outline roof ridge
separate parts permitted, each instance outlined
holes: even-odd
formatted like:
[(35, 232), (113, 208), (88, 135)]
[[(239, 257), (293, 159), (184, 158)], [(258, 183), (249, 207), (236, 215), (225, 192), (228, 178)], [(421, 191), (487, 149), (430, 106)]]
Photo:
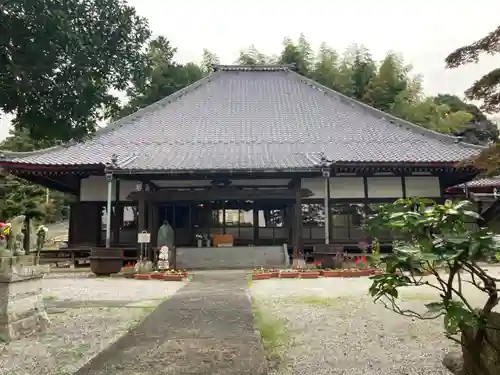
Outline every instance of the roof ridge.
[(411, 131), (415, 131), (425, 135), (428, 135), (436, 139), (446, 142), (459, 144), (467, 148), (480, 149), (486, 149), (488, 146), (477, 145), (461, 141), (461, 137), (441, 133), (410, 122), (388, 113), (355, 99), (323, 85), (294, 71), (289, 70), (289, 73), (294, 75), (298, 79), (304, 83), (314, 87), (319, 90), (323, 90), (328, 94), (333, 95), (351, 104), (357, 105), (380, 119), (386, 119), (391, 123), (399, 127), (404, 127)]
[(48, 148), (31, 151), (17, 152), (16, 151), (0, 150), (0, 159), (11, 158), (15, 159), (26, 156), (34, 156), (61, 149), (70, 147), (76, 144), (81, 143), (98, 136), (103, 135), (120, 128), (125, 125), (130, 125), (134, 122), (129, 120), (134, 120), (160, 107), (170, 103), (206, 83), (211, 81), (213, 77), (215, 77), (219, 75), (216, 71), (206, 76), (179, 90), (153, 103), (117, 120), (109, 123), (105, 126), (98, 129), (95, 132), (79, 141), (71, 140), (65, 143), (54, 146)]
[(251, 64), (247, 65), (213, 65), (214, 72), (221, 71), (240, 71), (247, 72), (251, 71), (260, 72), (265, 72), (286, 71), (295, 69), (295, 64)]

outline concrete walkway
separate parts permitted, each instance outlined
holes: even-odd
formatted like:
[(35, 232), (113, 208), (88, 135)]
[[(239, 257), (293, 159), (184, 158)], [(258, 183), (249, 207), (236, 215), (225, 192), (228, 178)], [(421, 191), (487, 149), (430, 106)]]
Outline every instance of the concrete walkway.
[(251, 303), (247, 294), (247, 282), (244, 271), (207, 271), (196, 273), (189, 284), (172, 297), (161, 304), (139, 325), (116, 342), (75, 373), (74, 375), (141, 375), (170, 374), (225, 375), (240, 374), (265, 375), (267, 366), (258, 333), (254, 330)]

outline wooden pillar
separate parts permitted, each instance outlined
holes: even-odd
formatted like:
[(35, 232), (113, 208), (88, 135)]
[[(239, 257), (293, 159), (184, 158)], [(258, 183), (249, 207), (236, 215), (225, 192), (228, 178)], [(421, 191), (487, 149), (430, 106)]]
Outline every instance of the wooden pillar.
[(114, 183), (115, 181), (114, 192), (114, 199), (111, 220), (112, 236), (112, 240), (113, 244), (120, 244), (119, 238), (120, 228), (122, 223), (123, 217), (123, 208), (118, 208), (118, 202), (120, 199), (119, 191), (120, 193), (120, 181), (115, 178)]
[(259, 241), (259, 217), (258, 212), (259, 214), (259, 208), (256, 202), (254, 200), (253, 207), (253, 243), (254, 245), (258, 245)]
[(154, 241), (157, 241), (156, 240), (153, 236), (154, 229), (153, 224), (153, 217), (154, 213), (153, 210), (154, 206), (153, 202), (149, 202), (147, 205), (147, 230), (151, 235), (151, 242), (149, 245), (148, 255), (148, 259), (153, 260), (154, 260)]
[(297, 267), (302, 263), (303, 257), (301, 257), (302, 247), (302, 199), (300, 189), (299, 187), (296, 191), (295, 207), (294, 212), (294, 216), (295, 218), (293, 227), (294, 232), (293, 255), (293, 267)]

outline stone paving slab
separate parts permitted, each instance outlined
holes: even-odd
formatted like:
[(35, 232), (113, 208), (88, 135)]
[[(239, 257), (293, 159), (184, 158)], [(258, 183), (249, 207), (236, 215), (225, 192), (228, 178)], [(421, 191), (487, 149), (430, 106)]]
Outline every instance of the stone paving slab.
[(247, 283), (244, 272), (205, 272), (193, 275), (193, 281), (159, 306), (139, 325), (108, 348), (73, 375), (102, 375), (106, 374), (127, 375), (164, 374), (230, 375), (235, 374), (267, 375), (267, 364), (258, 333), (254, 329), (251, 301), (248, 296)]

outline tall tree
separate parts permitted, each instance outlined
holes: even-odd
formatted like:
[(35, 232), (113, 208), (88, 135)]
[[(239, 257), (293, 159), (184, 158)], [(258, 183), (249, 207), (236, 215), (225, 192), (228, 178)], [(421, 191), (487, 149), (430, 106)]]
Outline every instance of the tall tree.
[(207, 49), (204, 49), (203, 52), (201, 64), (201, 69), (204, 75), (206, 75), (212, 72), (213, 70), (213, 66), (216, 65), (220, 64), (220, 60), (218, 56)]
[(305, 38), (304, 34), (300, 34), (299, 38), (297, 43), (294, 43), (292, 39), (288, 37), (285, 38), (283, 42), (283, 49), (280, 55), (279, 59), (279, 63), (284, 64), (294, 64), (298, 73), (305, 76), (309, 76), (311, 72), (313, 61), (314, 55), (310, 45)]
[[(46, 222), (52, 222), (67, 218), (68, 212), (68, 207), (73, 198), (65, 194), (59, 192), (51, 191), (48, 198), (46, 189), (10, 175), (0, 174), (0, 194), (2, 194), (2, 199), (0, 202), (0, 221), (6, 221), (18, 215), (25, 215), (31, 219), (42, 219)], [(20, 130), (13, 128), (8, 136), (0, 145), (0, 149), (20, 152), (31, 151), (49, 146), (53, 142), (48, 142), (41, 140), (33, 140), (26, 130)]]
[(123, 117), (172, 94), (177, 91), (202, 78), (203, 72), (196, 64), (190, 63), (183, 65), (176, 63), (173, 59), (176, 50), (165, 37), (159, 37), (150, 41), (146, 52), (147, 60), (147, 67), (142, 74), (127, 91), (129, 101), (119, 113), (117, 117)]
[(270, 58), (264, 54), (258, 51), (256, 47), (252, 43), (247, 49), (240, 51), (240, 55), (236, 61), (236, 64), (243, 65), (254, 65), (265, 64), (270, 63)]
[(330, 47), (326, 43), (322, 43), (320, 46), (319, 51), (316, 57), (316, 61), (311, 77), (322, 85), (332, 88), (335, 86), (337, 78), (339, 75), (339, 56), (337, 52)]
[(362, 100), (366, 93), (368, 88), (375, 76), (376, 70), (376, 66), (374, 61), (369, 51), (366, 47), (362, 46), (356, 47), (354, 61), (352, 67), (352, 80), (354, 84), (354, 91), (353, 95), (357, 100)]
[(69, 0), (65, 1), (51, 0), (28, 0), (24, 1), (5, 1), (0, 6), (0, 110), (15, 114), (14, 123), (18, 129), (27, 130), (33, 138), (65, 140), (81, 137), (94, 131), (98, 121), (118, 110), (118, 99), (109, 90), (124, 90), (132, 79), (141, 73), (144, 68), (144, 60), (141, 48), (150, 35), (147, 21), (137, 15), (133, 7), (129, 6), (122, 0)]
[[(500, 25), (497, 28), (484, 37), (476, 41), (471, 44), (457, 49), (448, 56), (445, 61), (448, 68), (455, 68), (470, 63), (477, 63), (482, 55), (487, 54), (494, 55), (500, 53)], [(466, 97), (469, 99), (482, 101), (481, 109), (488, 113), (491, 113), (500, 111), (500, 68), (496, 68), (485, 75), (474, 83), (465, 93)], [(500, 143), (497, 138), (497, 142), (484, 151), (476, 158), (472, 159), (462, 164), (471, 165), (483, 170), (486, 175), (500, 175)]]
[(457, 113), (455, 112), (463, 111), (468, 113), (472, 116), (470, 121), (463, 130), (462, 134), (467, 141), (472, 143), (485, 144), (498, 139), (498, 127), (490, 120), (486, 116), (477, 106), (463, 101), (458, 97), (454, 95), (444, 94), (439, 94), (434, 98), (434, 102), (439, 105), (444, 104), (448, 106), (452, 112)]
[(382, 62), (378, 70), (372, 80), (369, 84), (363, 98), (364, 101), (381, 110), (388, 112), (390, 112), (397, 97), (401, 92), (405, 90), (408, 82), (407, 77), (407, 71), (404, 65), (401, 57), (394, 53), (388, 53)]
[[(481, 55), (486, 54), (494, 55), (500, 53), (500, 25), (495, 30), (491, 32), (486, 36), (469, 45), (459, 48), (450, 54), (446, 59), (446, 64), (448, 68), (455, 68), (470, 63), (477, 63)], [(500, 111), (500, 68), (496, 68), (482, 77), (477, 81), (465, 92), (468, 99), (475, 100), (479, 100), (483, 102), (482, 109), (490, 113)]]

